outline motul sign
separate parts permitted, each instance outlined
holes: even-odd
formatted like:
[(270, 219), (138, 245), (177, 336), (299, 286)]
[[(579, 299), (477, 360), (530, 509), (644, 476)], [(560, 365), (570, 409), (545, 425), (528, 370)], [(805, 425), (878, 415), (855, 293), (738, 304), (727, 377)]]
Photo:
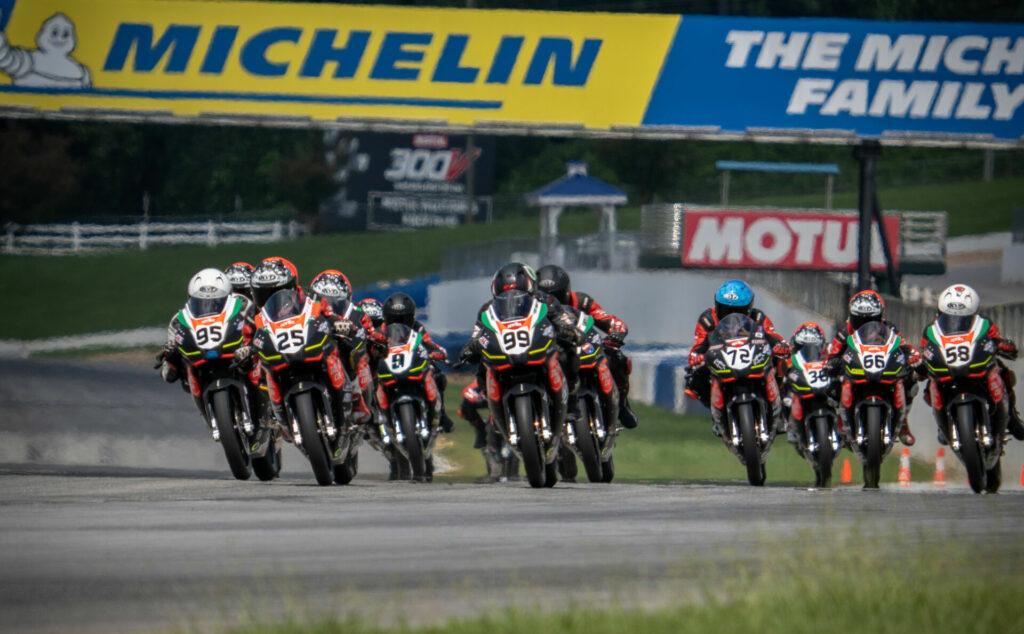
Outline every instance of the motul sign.
[[(683, 207), (683, 266), (722, 268), (847, 270), (857, 270), (859, 251), (859, 217), (848, 213), (808, 212), (787, 210), (731, 210)], [(899, 240), (899, 218), (885, 216), (884, 221), (894, 264), (898, 264)], [(873, 225), (871, 269), (886, 269), (877, 226)]]

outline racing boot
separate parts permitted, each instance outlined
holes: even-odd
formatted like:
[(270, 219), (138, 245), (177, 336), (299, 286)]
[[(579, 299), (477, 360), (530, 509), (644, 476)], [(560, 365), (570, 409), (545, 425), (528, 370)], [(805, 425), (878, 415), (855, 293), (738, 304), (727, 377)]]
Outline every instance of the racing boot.
[(1016, 397), (1015, 390), (1009, 390), (1009, 417), (1007, 425), (1007, 429), (1016, 440), (1020, 441), (1024, 441), (1024, 424), (1018, 411), (1016, 405)]
[(618, 419), (622, 426), (628, 429), (633, 429), (637, 427), (638, 423), (638, 418), (631, 408), (628, 401), (628, 387), (619, 390), (619, 406)]
[(909, 425), (906, 419), (904, 419), (901, 426), (898, 431), (898, 436), (901, 443), (908, 447), (915, 445), (916, 440), (909, 429)]
[(441, 409), (439, 420), (440, 428), (442, 432), (446, 433), (450, 433), (455, 430), (455, 425), (454, 421), (450, 418), (445, 410)]

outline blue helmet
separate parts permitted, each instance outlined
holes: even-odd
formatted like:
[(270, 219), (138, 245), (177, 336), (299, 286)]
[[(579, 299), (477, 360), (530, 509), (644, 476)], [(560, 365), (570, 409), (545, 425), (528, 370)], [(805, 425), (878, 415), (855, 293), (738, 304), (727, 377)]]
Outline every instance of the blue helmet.
[(748, 313), (753, 303), (754, 293), (750, 286), (741, 280), (729, 280), (720, 286), (715, 296), (715, 315), (719, 320), (731, 313)]

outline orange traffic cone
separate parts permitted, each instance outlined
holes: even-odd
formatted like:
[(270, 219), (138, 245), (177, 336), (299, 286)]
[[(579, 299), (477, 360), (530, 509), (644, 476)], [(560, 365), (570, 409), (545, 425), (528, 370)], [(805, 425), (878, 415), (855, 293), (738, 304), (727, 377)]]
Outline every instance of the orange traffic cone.
[(1024, 487), (1024, 465), (1022, 465), (1021, 478), (1021, 486)]
[[(848, 484), (852, 482), (852, 471), (849, 459), (845, 457), (844, 459), (841, 471), (841, 483)], [(1024, 479), (1024, 473), (1022, 473), (1022, 479)]]
[(939, 446), (937, 453), (936, 463), (933, 486), (940, 488), (944, 488), (946, 484), (945, 454), (944, 447)]
[(904, 447), (902, 453), (900, 460), (900, 465), (898, 475), (898, 479), (901, 488), (910, 488), (911, 479), (910, 462), (910, 454), (908, 448)]

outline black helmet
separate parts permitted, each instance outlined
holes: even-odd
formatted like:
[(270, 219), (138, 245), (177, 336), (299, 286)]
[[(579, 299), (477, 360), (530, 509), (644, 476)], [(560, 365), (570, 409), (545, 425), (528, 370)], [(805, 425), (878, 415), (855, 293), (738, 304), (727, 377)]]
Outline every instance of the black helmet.
[(491, 287), (492, 297), (496, 297), (501, 293), (508, 290), (518, 290), (526, 292), (532, 295), (536, 289), (536, 275), (532, 268), (521, 263), (513, 262), (502, 266), (494, 275)]
[(393, 294), (387, 298), (383, 304), (382, 312), (385, 324), (401, 323), (411, 328), (413, 327), (415, 321), (416, 309), (415, 303), (411, 297), (404, 293), (399, 292)]
[(297, 288), (297, 270), (291, 262), (283, 258), (275, 256), (264, 259), (254, 270), (251, 282), (253, 298), (257, 305), (262, 308), (273, 294), (281, 290)]
[(568, 304), (571, 293), (570, 277), (567, 272), (562, 268), (556, 265), (547, 265), (540, 268), (537, 272), (537, 285), (539, 289), (553, 296), (560, 302), (564, 304)]
[(232, 286), (232, 291), (252, 299), (251, 280), (254, 269), (252, 265), (246, 262), (236, 262), (225, 268), (224, 272)]
[(379, 325), (384, 321), (383, 312), (383, 307), (380, 301), (375, 298), (367, 298), (360, 301), (359, 304), (360, 309), (370, 318), (375, 327)]

